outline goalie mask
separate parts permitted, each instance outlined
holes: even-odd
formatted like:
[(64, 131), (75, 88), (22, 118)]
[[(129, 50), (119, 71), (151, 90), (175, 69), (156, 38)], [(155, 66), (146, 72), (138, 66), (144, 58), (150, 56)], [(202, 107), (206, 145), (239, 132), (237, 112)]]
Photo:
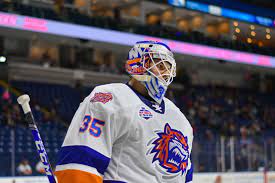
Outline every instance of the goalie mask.
[(136, 43), (133, 48), (129, 51), (128, 58), (126, 64), (126, 71), (134, 78), (141, 82), (145, 86), (147, 90), (149, 95), (159, 104), (160, 104), (164, 96), (168, 86), (173, 80), (176, 75), (176, 64), (174, 59), (173, 54), (168, 46), (163, 43), (159, 42), (151, 41), (142, 41)]

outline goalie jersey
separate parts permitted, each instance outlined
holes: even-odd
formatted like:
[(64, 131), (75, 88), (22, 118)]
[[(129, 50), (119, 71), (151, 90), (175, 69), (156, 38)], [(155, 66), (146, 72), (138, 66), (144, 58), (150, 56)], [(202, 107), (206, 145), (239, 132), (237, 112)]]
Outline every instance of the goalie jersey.
[(73, 118), (60, 151), (55, 174), (56, 174), (59, 183), (98, 183), (102, 182), (107, 183), (192, 183), (193, 167), (190, 159), (193, 137), (193, 131), (191, 126), (188, 121), (178, 108), (169, 100), (165, 97), (160, 105), (153, 102), (142, 96), (127, 84), (123, 84), (118, 83), (98, 86), (92, 92), (80, 105)]

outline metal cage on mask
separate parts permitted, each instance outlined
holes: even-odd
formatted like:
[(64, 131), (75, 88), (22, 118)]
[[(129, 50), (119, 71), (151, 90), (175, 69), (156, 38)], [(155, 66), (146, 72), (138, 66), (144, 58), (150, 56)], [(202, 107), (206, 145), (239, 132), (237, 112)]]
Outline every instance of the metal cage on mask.
[[(151, 76), (152, 75), (157, 78), (167, 86), (172, 83), (173, 79), (176, 75), (176, 64), (171, 51), (167, 49), (157, 49), (163, 47), (162, 44), (156, 48), (155, 47), (154, 45), (150, 47), (144, 48), (144, 44), (136, 46), (131, 49), (129, 53), (127, 62), (126, 63), (126, 70), (129, 74), (133, 76), (138, 75), (144, 75), (146, 76), (144, 77), (136, 77), (141, 79), (137, 79), (143, 81), (144, 81), (150, 78), (145, 75), (147, 75)], [(161, 65), (165, 68), (165, 72), (159, 70), (159, 65)], [(134, 52), (135, 56), (131, 60), (131, 52)], [(152, 70), (155, 66), (157, 73), (153, 73)], [(160, 42), (154, 42), (155, 44)]]
[(131, 76), (144, 84), (148, 91), (148, 94), (159, 104), (162, 100), (169, 84), (173, 81), (173, 79), (176, 75), (176, 63), (173, 57), (173, 55), (169, 47), (163, 43), (151, 41), (145, 41), (143, 42), (139, 42), (130, 50), (128, 55), (128, 59), (126, 63), (126, 70)]
[[(176, 65), (174, 59), (174, 58), (167, 54), (162, 52), (151, 51), (144, 54), (141, 62), (143, 63), (143, 66), (148, 73), (149, 73), (160, 80), (163, 84), (167, 86), (172, 83), (173, 79), (176, 75)], [(153, 73), (153, 68), (156, 71), (154, 72)]]

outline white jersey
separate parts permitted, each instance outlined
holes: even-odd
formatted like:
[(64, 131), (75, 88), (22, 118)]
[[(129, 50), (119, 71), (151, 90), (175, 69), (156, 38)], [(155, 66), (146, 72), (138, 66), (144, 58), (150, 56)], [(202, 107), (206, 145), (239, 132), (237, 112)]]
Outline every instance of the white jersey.
[(103, 182), (130, 183), (181, 183), (192, 182), (192, 173), (193, 169), (190, 159), (193, 137), (193, 131), (191, 126), (186, 118), (178, 108), (169, 100), (165, 97), (160, 106), (152, 102), (137, 93), (128, 85), (119, 83), (98, 86), (92, 92), (80, 105), (72, 120), (60, 152), (58, 163), (56, 168), (56, 172), (72, 169), (84, 171), (101, 177)]

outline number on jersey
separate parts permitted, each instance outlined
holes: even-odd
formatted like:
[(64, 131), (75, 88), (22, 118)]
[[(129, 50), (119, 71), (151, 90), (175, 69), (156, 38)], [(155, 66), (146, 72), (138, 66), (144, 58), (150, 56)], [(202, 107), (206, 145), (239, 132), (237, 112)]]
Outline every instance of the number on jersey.
[(88, 128), (90, 135), (91, 135), (95, 137), (100, 137), (100, 136), (102, 132), (102, 128), (105, 124), (105, 122), (101, 120), (94, 118), (93, 119), (90, 115), (86, 115), (83, 120), (82, 124), (79, 130), (79, 132), (80, 132), (84, 133)]

